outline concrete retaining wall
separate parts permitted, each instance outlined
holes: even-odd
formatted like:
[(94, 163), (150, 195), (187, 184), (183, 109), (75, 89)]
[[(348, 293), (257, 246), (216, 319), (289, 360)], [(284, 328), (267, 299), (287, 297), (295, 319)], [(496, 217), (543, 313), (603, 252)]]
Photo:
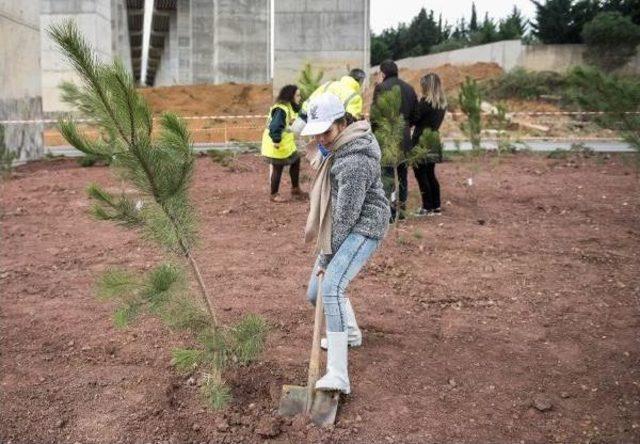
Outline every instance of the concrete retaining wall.
[(347, 73), (350, 68), (367, 68), (370, 62), (369, 45), (369, 30), (370, 0), (275, 0), (274, 27), (275, 31), (273, 88), (277, 90), (285, 84), (295, 83), (301, 70), (306, 62), (311, 62), (313, 66), (324, 70), (326, 79), (337, 78)]
[(267, 83), (270, 79), (270, 2), (266, 0), (178, 0), (175, 15), (170, 23), (171, 28), (167, 39), (154, 86), (162, 86), (178, 84), (224, 83), (228, 82), (249, 83)]
[(57, 47), (49, 37), (46, 31), (51, 25), (58, 24), (68, 19), (73, 19), (87, 42), (94, 50), (100, 62), (110, 63), (115, 57), (119, 57), (131, 71), (131, 57), (125, 0), (40, 0), (42, 7), (40, 18), (41, 38), (42, 85), (43, 105), (44, 112), (69, 111), (69, 107), (60, 100), (59, 85), (64, 81), (79, 81), (71, 66), (61, 55)]
[[(38, 119), (42, 118), (41, 76), (39, 22), (40, 6), (38, 1), (17, 1), (1, 0), (0, 5), (0, 120), (17, 120)], [(5, 144), (10, 150), (15, 152), (21, 161), (36, 159), (43, 155), (42, 125), (24, 124), (6, 124), (5, 129)]]
[[(551, 71), (563, 73), (573, 67), (584, 63), (585, 45), (524, 45), (518, 40), (510, 40), (424, 56), (401, 59), (396, 62), (400, 68), (419, 69), (434, 68), (448, 63), (454, 65), (471, 64), (479, 62), (496, 63), (506, 71), (519, 67), (534, 71)], [(625, 66), (620, 72), (640, 74), (640, 53)], [(373, 67), (372, 71), (376, 71), (379, 67)]]

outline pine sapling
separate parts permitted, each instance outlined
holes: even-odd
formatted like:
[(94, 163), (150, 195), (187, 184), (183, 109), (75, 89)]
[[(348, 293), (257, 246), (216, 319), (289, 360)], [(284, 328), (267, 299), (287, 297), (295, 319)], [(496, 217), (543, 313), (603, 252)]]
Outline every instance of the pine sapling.
[(472, 146), (472, 150), (476, 153), (481, 149), (482, 113), (481, 108), (482, 98), (482, 94), (477, 82), (469, 77), (467, 77), (459, 92), (459, 106), (468, 119), (460, 124), (460, 128), (470, 141)]
[[(428, 129), (422, 134), (418, 144), (410, 150), (406, 151), (402, 146), (404, 133), (405, 121), (400, 111), (401, 103), (401, 94), (399, 86), (395, 86), (390, 91), (381, 92), (371, 110), (371, 119), (375, 127), (374, 133), (380, 145), (382, 153), (381, 166), (393, 168), (393, 188), (397, 197), (391, 201), (395, 211), (395, 222), (397, 222), (402, 209), (399, 200), (399, 177), (398, 170), (399, 166), (404, 164), (408, 167), (412, 167), (424, 162), (440, 162), (442, 158), (442, 146), (438, 133)], [(389, 195), (390, 184), (385, 184)]]
[[(401, 209), (399, 198), (399, 184), (398, 167), (402, 164), (406, 162), (406, 154), (402, 146), (405, 122), (403, 117), (400, 112), (401, 104), (401, 94), (399, 86), (394, 86), (391, 90), (387, 91), (381, 92), (376, 101), (371, 108), (371, 120), (374, 124), (374, 133), (380, 145), (382, 154), (381, 163), (382, 167), (388, 167), (393, 168), (393, 193), (395, 193), (395, 199), (391, 198), (391, 203), (395, 211), (395, 221), (397, 223)], [(384, 185), (388, 194), (393, 194), (389, 191), (391, 188), (388, 183)]]
[(197, 283), (199, 298), (194, 300), (188, 289), (187, 278), (181, 264), (170, 260), (143, 275), (126, 270), (110, 269), (95, 283), (98, 296), (119, 303), (114, 318), (116, 326), (124, 327), (140, 314), (148, 313), (163, 319), (170, 328), (190, 331), (199, 343), (199, 349), (175, 349), (173, 363), (180, 371), (201, 366), (207, 371), (202, 392), (214, 407), (221, 407), (228, 401), (230, 392), (221, 376), (225, 367), (234, 362), (247, 363), (256, 358), (262, 347), (267, 328), (261, 317), (246, 316), (236, 326), (226, 328), (218, 322), (214, 305), (193, 252), (197, 239), (195, 211), (188, 197), (196, 159), (185, 122), (174, 114), (166, 113), (161, 116), (158, 134), (153, 138), (153, 117), (147, 103), (136, 90), (133, 78), (119, 61), (109, 64), (100, 63), (73, 23), (69, 21), (50, 28), (49, 33), (80, 76), (81, 86), (68, 82), (62, 85), (62, 98), (95, 123), (101, 135), (92, 139), (80, 133), (74, 120), (64, 118), (59, 123), (60, 131), (68, 142), (86, 155), (108, 160), (120, 178), (136, 189), (135, 196), (111, 193), (95, 183), (88, 186), (88, 194), (95, 201), (90, 212), (98, 219), (114, 222), (123, 227), (137, 230), (147, 239), (160, 246), (175, 258), (181, 258), (189, 267)]
[(322, 79), (325, 73), (321, 70), (314, 72), (312, 65), (310, 63), (306, 63), (303, 69), (300, 73), (297, 84), (300, 90), (302, 102), (306, 101), (311, 95), (321, 84)]

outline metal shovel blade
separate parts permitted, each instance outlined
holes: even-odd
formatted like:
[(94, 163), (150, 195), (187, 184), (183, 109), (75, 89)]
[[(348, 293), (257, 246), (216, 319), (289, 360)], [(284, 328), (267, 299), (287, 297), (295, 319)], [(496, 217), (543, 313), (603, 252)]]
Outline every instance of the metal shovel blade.
[(318, 284), (318, 293), (315, 310), (313, 338), (311, 354), (309, 365), (307, 386), (284, 385), (278, 411), (281, 416), (293, 416), (301, 414), (310, 416), (312, 422), (319, 426), (334, 424), (337, 413), (340, 396), (339, 392), (328, 392), (315, 390), (316, 381), (319, 379), (320, 369), (320, 329), (322, 324), (323, 312), (322, 296), (320, 292), (322, 279), (319, 275)]
[(340, 393), (338, 392), (314, 391), (312, 397), (310, 411), (307, 412), (309, 392), (308, 388), (302, 386), (284, 385), (280, 402), (278, 413), (283, 416), (294, 416), (300, 414), (305, 414), (309, 416), (313, 423), (319, 426), (324, 426), (334, 424), (338, 409)]

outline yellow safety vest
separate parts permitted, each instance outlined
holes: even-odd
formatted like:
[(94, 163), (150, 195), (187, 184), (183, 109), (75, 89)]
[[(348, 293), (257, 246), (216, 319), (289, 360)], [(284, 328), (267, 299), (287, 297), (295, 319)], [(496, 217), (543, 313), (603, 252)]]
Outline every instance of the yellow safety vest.
[[(290, 104), (277, 103), (270, 108), (267, 118), (266, 127), (263, 133), (261, 152), (263, 156), (278, 159), (285, 159), (291, 156), (296, 151), (295, 136), (291, 129), (291, 125), (298, 115), (293, 109)], [(272, 118), (272, 114), (275, 108), (281, 108), (286, 114), (286, 125), (283, 131), (281, 141), (278, 148), (276, 148), (269, 134), (269, 128)]]
[(363, 101), (360, 92), (360, 86), (356, 80), (349, 76), (345, 76), (337, 81), (329, 81), (317, 88), (303, 105), (303, 109), (306, 113), (310, 101), (323, 93), (331, 93), (335, 95), (341, 100), (346, 111), (348, 112), (357, 119), (361, 119), (363, 111)]

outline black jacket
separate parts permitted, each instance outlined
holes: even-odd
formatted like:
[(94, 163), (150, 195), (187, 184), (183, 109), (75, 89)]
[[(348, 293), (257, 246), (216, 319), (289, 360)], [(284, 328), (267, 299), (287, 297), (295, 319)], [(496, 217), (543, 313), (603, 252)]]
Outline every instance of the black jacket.
[(425, 129), (430, 129), (433, 131), (438, 131), (444, 119), (446, 113), (446, 109), (438, 109), (433, 107), (431, 103), (426, 102), (423, 97), (417, 104), (414, 116), (414, 130), (412, 138), (412, 146), (416, 146)]
[[(400, 111), (405, 120), (405, 125), (403, 141), (403, 149), (408, 150), (412, 148), (410, 127), (413, 126), (415, 111), (417, 103), (417, 97), (415, 91), (409, 84), (395, 76), (389, 76), (381, 83), (375, 87), (373, 97), (373, 103), (375, 103), (379, 94), (384, 91), (388, 91), (397, 85), (400, 87), (401, 95), (401, 106)], [(375, 131), (376, 126), (376, 122), (372, 122), (372, 125)]]

